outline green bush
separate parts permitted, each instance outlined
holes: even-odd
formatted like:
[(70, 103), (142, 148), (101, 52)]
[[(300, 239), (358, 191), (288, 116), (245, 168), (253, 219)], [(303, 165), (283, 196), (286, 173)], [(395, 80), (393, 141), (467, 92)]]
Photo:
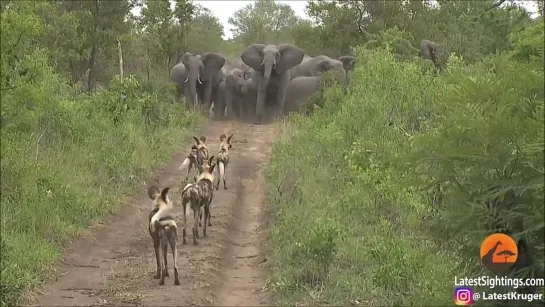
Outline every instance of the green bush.
[[(455, 277), (476, 277), (487, 273), (479, 263), (479, 247), (486, 235), (494, 231), (509, 229), (517, 240), (524, 237), (535, 247), (533, 273), (538, 278), (543, 270), (543, 71), (534, 69), (527, 64), (512, 61), (509, 54), (491, 57), (470, 67), (453, 54), (449, 60), (447, 71), (437, 77), (427, 73), (419, 63), (397, 61), (390, 50), (356, 48), (358, 62), (367, 64), (354, 70), (348, 96), (336, 85), (324, 91), (324, 106), (310, 117), (294, 116), (287, 121), (274, 148), (267, 172), (270, 201), (275, 219), (271, 237), (275, 263), (270, 283), (277, 296), (278, 304), (295, 303), (343, 305), (429, 305), (440, 306), (451, 304)], [(492, 207), (497, 216), (478, 203), (495, 201)], [(319, 284), (301, 276), (319, 276)], [(503, 228), (497, 228), (499, 215)]]
[(115, 212), (121, 203), (121, 197), (140, 188), (140, 183), (153, 167), (170, 157), (197, 118), (196, 114), (187, 112), (181, 103), (174, 104), (175, 98), (158, 86), (152, 91), (144, 91), (138, 81), (130, 75), (121, 82), (117, 76), (110, 84), (110, 89), (75, 97), (68, 94), (71, 90), (52, 72), (46, 69), (33, 82), (14, 89), (2, 92), (1, 166), (2, 178), (1, 206), (2, 210), (2, 284), (0, 291), (2, 305), (15, 305), (23, 291), (47, 277), (48, 269), (57, 260), (65, 239), (76, 234), (108, 212)]

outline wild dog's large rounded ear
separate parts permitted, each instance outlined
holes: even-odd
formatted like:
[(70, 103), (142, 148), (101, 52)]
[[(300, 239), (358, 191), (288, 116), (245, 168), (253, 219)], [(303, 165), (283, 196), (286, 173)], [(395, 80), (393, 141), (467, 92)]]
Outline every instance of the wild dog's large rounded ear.
[(226, 139), (226, 135), (225, 134), (221, 134), (219, 138), (220, 140), (220, 142), (222, 142)]
[(195, 142), (196, 145), (200, 144), (200, 141), (197, 137), (193, 136), (193, 140), (194, 139), (196, 143)]
[(233, 134), (232, 134), (227, 138), (227, 142), (230, 143), (233, 136)]
[(169, 191), (169, 189), (171, 188), (167, 187), (163, 189), (160, 195), (161, 199), (166, 202), (167, 200), (167, 195)]
[(160, 195), (159, 189), (155, 186), (150, 186), (148, 189), (148, 195), (150, 198), (150, 199), (154, 200), (156, 199), (158, 195)]
[(206, 142), (206, 137), (204, 136), (202, 136), (198, 139), (204, 143)]

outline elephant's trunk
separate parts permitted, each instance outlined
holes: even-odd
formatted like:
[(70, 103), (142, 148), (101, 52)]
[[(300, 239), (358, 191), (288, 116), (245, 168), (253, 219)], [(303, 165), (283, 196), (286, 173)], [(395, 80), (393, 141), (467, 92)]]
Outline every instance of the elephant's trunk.
[(186, 78), (185, 82), (189, 82), (189, 92), (187, 96), (188, 101), (191, 106), (196, 106), (198, 103), (197, 86), (197, 82), (202, 85), (202, 80), (201, 82), (200, 77), (199, 70), (197, 69), (195, 70), (190, 70), (190, 71), (187, 78)]
[(266, 55), (264, 58), (263, 63), (264, 61), (264, 71), (263, 84), (264, 88), (267, 88), (270, 78), (272, 70), (273, 67), (275, 63), (275, 59)]

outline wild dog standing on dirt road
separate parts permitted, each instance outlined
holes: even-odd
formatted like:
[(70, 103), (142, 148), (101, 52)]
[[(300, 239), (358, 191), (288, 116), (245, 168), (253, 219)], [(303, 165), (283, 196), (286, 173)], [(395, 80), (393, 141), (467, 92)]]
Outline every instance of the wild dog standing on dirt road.
[(191, 207), (193, 213), (193, 224), (192, 228), (193, 238), (193, 244), (197, 245), (199, 221), (201, 214), (201, 208), (204, 208), (205, 218), (203, 229), (203, 236), (206, 237), (206, 233), (211, 202), (213, 198), (213, 189), (214, 176), (213, 171), (216, 164), (212, 164), (215, 156), (211, 156), (203, 165), (196, 164), (200, 172), (196, 183), (187, 184), (182, 191), (182, 204), (184, 213), (183, 244), (187, 244), (186, 239), (186, 234), (187, 216)]
[(189, 175), (193, 168), (195, 173), (193, 177), (193, 182), (195, 182), (198, 175), (198, 171), (196, 165), (198, 164), (202, 165), (204, 161), (208, 158), (208, 150), (205, 143), (206, 141), (206, 137), (202, 136), (198, 139), (194, 136), (195, 143), (191, 146), (191, 150), (189, 154), (180, 167), (181, 170), (184, 166), (187, 167), (187, 173), (183, 183), (187, 183)]
[(174, 282), (175, 285), (180, 285), (177, 263), (177, 226), (170, 213), (172, 206), (167, 194), (170, 188), (164, 188), (160, 193), (158, 188), (152, 185), (148, 190), (149, 197), (153, 200), (154, 208), (149, 215), (149, 220), (148, 229), (153, 241), (157, 264), (157, 271), (154, 277), (156, 279), (160, 278), (159, 285), (164, 285), (164, 279), (169, 276), (167, 265), (167, 251), (168, 245), (170, 245), (173, 258), (173, 265), (175, 281)]
[(227, 190), (226, 181), (226, 170), (229, 160), (229, 151), (232, 147), (231, 140), (233, 136), (232, 134), (228, 137), (223, 133), (220, 137), (220, 142), (221, 142), (217, 156), (216, 161), (217, 159), (218, 173), (218, 179), (216, 187), (216, 191), (219, 189), (220, 181), (223, 181), (224, 189)]
[(201, 136), (198, 140), (194, 135), (195, 145), (197, 148), (197, 159), (198, 165), (202, 166), (208, 158), (208, 151), (207, 147), (205, 143), (206, 141), (206, 136)]

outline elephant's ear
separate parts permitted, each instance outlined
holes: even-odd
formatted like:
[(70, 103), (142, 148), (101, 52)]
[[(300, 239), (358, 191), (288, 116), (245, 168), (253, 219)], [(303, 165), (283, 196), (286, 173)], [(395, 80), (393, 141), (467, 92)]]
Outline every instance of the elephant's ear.
[(280, 57), (277, 61), (275, 70), (277, 74), (281, 74), (287, 71), (302, 62), (304, 56), (304, 52), (300, 49), (290, 44), (284, 44), (277, 46), (280, 53)]
[(262, 52), (266, 45), (262, 44), (250, 44), (244, 51), (241, 55), (241, 60), (247, 65), (255, 70), (260, 71), (264, 70), (263, 69), (261, 64), (262, 62)]
[(203, 73), (202, 71), (201, 78), (203, 80), (211, 80), (216, 73), (224, 66), (225, 62), (225, 58), (217, 53), (211, 52), (201, 54), (201, 58), (203, 62), (204, 66)]
[(188, 62), (190, 58), (192, 55), (191, 53), (187, 52), (186, 51), (182, 57), (182, 61), (183, 63), (186, 67), (188, 66)]

